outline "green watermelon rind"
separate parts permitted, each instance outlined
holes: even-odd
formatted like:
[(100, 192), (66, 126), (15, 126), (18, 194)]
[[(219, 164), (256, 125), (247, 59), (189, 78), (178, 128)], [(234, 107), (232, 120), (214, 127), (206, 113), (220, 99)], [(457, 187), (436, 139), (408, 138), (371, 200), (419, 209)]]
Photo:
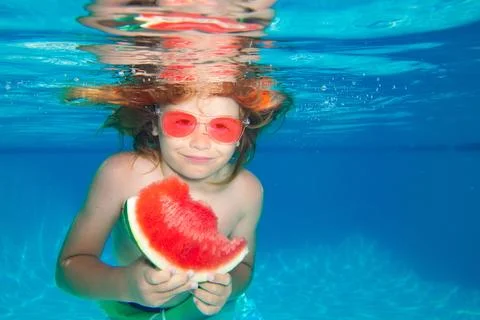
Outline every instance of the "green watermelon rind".
[[(131, 197), (125, 202), (122, 213), (124, 223), (131, 237), (141, 251), (150, 261), (153, 265), (162, 270), (174, 269), (179, 272), (188, 272), (192, 270), (186, 269), (166, 259), (151, 246), (149, 245), (149, 241), (143, 235), (136, 217), (136, 205), (138, 198), (138, 196)], [(245, 257), (249, 253), (248, 246), (245, 246), (244, 249), (230, 260), (223, 264), (219, 265), (214, 269), (206, 269), (199, 271), (195, 271), (191, 280), (198, 282), (205, 282), (211, 273), (225, 274), (234, 269)]]

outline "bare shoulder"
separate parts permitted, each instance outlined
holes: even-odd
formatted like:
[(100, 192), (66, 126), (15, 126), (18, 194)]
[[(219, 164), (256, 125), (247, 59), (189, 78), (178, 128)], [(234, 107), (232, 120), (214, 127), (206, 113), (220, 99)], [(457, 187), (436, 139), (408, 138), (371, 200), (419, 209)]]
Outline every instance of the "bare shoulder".
[(99, 168), (96, 174), (102, 174), (108, 176), (113, 176), (117, 175), (122, 172), (129, 170), (135, 160), (135, 154), (128, 152), (123, 152), (112, 155), (105, 159)]
[(157, 167), (153, 160), (132, 152), (122, 152), (113, 155), (104, 160), (99, 169), (96, 175), (105, 180), (117, 184), (117, 188), (123, 185), (133, 187), (131, 191), (135, 191), (137, 185), (143, 185), (142, 181), (152, 174)]
[(232, 190), (234, 196), (231, 197), (237, 200), (235, 200), (240, 212), (238, 213), (240, 214), (238, 222), (230, 235), (232, 237), (242, 237), (246, 239), (249, 245), (249, 250), (250, 252), (244, 261), (251, 266), (253, 265), (255, 250), (255, 238), (256, 228), (261, 216), (263, 204), (263, 187), (261, 182), (254, 174), (247, 170), (242, 170), (236, 178), (231, 182), (233, 183)]
[(243, 169), (234, 180), (236, 186), (234, 187), (243, 189), (245, 193), (254, 195), (259, 193), (263, 193), (263, 187), (261, 182), (256, 175), (255, 175), (250, 171), (246, 169)]
[(242, 208), (244, 213), (259, 214), (260, 212), (263, 201), (263, 192), (264, 194), (263, 186), (260, 180), (253, 173), (248, 170), (244, 169), (239, 174), (233, 181), (233, 191), (238, 197), (241, 201)]
[(140, 155), (133, 152), (120, 152), (122, 153), (117, 153), (105, 159), (100, 168), (102, 170), (108, 173), (118, 173), (119, 171), (123, 173), (146, 173), (154, 169), (155, 165), (153, 161), (145, 157)]
[(115, 154), (105, 159), (98, 169), (88, 192), (87, 198), (83, 206), (74, 220), (63, 246), (61, 256), (62, 259), (79, 253), (86, 253), (99, 256), (106, 240), (116, 222), (118, 221), (124, 201), (130, 196), (136, 194), (141, 187), (146, 183), (146, 179), (152, 179), (151, 174), (144, 174), (144, 172), (151, 171), (154, 167), (152, 162), (134, 153), (125, 152)]

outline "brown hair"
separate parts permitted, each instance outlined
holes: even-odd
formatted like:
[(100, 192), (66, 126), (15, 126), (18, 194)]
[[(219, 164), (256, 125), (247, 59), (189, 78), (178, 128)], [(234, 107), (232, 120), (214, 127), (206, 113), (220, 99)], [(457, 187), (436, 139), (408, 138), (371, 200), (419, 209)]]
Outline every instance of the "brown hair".
[(137, 153), (148, 157), (158, 165), (161, 160), (161, 152), (158, 140), (152, 133), (153, 124), (158, 116), (155, 111), (156, 107), (179, 103), (199, 94), (204, 95), (229, 97), (238, 103), (241, 109), (242, 116), (249, 119), (250, 123), (246, 128), (238, 147), (232, 159), (233, 169), (229, 177), (220, 183), (227, 183), (233, 180), (243, 167), (253, 156), (256, 146), (256, 140), (260, 131), (273, 120), (284, 115), (291, 105), (291, 100), (288, 95), (271, 89), (272, 81), (266, 77), (257, 79), (247, 79), (234, 82), (223, 82), (200, 85), (193, 83), (163, 84), (126, 84), (114, 86), (86, 87), (71, 88), (67, 90), (65, 98), (68, 101), (79, 99), (85, 99), (89, 102), (116, 106), (113, 113), (104, 121), (103, 128), (113, 128), (123, 135), (131, 136), (133, 140), (133, 148)]

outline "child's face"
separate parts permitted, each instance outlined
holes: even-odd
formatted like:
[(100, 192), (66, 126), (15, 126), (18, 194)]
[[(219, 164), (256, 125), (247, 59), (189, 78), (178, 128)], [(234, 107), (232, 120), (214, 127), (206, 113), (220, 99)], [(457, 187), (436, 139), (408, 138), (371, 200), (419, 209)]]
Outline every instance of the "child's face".
[[(213, 119), (220, 117), (226, 117), (240, 119), (240, 107), (233, 99), (225, 97), (198, 97), (198, 96), (181, 103), (173, 105), (169, 105), (163, 108), (154, 132), (159, 138), (162, 157), (162, 161), (171, 169), (175, 172), (186, 178), (194, 180), (201, 180), (211, 177), (226, 165), (231, 158), (236, 148), (236, 142), (220, 142), (207, 132), (207, 123)], [(191, 133), (182, 137), (174, 137), (165, 130), (162, 130), (162, 116), (169, 111), (183, 111), (195, 116), (197, 124)]]

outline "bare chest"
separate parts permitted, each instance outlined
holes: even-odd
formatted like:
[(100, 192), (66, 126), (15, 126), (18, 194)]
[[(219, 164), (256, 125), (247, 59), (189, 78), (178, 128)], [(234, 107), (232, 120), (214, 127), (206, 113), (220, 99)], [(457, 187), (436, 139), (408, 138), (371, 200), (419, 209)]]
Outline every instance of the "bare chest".
[(196, 197), (193, 193), (192, 197), (194, 200), (199, 201), (211, 208), (213, 212), (217, 218), (218, 228), (220, 232), (227, 236), (229, 236), (234, 229), (241, 216), (241, 209), (238, 204), (237, 204), (228, 197), (216, 197), (215, 199), (207, 197)]

